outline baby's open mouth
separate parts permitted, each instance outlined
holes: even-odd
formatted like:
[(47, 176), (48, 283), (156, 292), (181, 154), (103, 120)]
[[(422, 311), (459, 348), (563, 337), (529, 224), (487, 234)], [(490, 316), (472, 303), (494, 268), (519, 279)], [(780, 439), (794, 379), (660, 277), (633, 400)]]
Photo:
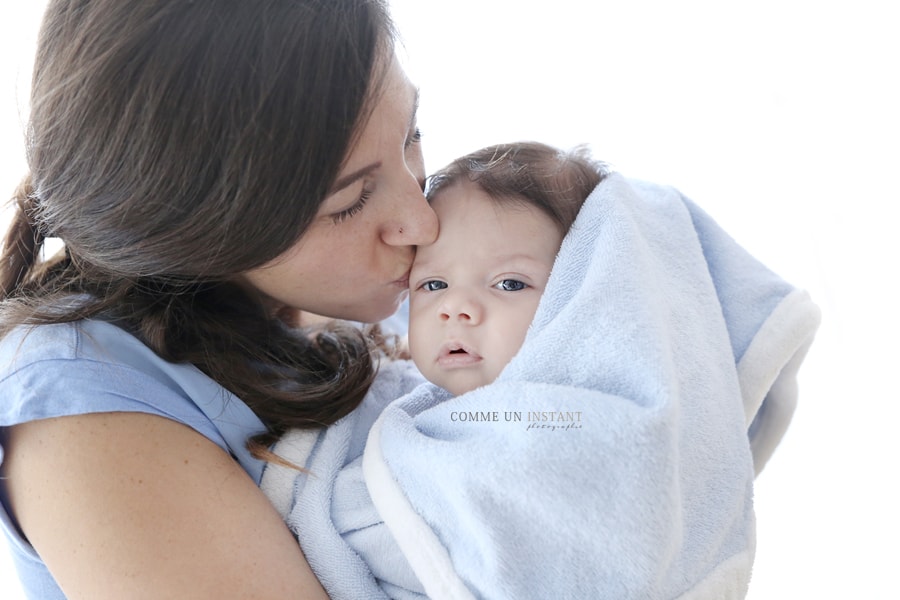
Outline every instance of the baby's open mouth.
[(482, 358), (473, 348), (463, 343), (456, 341), (443, 344), (438, 355), (438, 362), (447, 365), (461, 365), (470, 364), (480, 361)]

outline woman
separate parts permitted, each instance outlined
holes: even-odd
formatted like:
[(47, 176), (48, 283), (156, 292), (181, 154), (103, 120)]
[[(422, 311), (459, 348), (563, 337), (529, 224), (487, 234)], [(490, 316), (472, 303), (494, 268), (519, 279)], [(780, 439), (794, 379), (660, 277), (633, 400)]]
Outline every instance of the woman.
[[(299, 310), (370, 323), (391, 315), (404, 298), (415, 245), (432, 242), (438, 224), (422, 193), (424, 170), (415, 118), (416, 92), (394, 59), (390, 18), (379, 0), (220, 0), (121, 2), (110, 0), (51, 0), (44, 19), (35, 66), (27, 141), (30, 174), (16, 193), (19, 210), (4, 245), (0, 318), (0, 413), (3, 525), (28, 594), (42, 598), (246, 598), (325, 597), (292, 536), (257, 487), (263, 464), (257, 457), (284, 429), (331, 423), (355, 408), (372, 379), (368, 343), (355, 329), (326, 331), (312, 338), (289, 324)], [(60, 237), (65, 251), (44, 262), (38, 257), (45, 237)]]

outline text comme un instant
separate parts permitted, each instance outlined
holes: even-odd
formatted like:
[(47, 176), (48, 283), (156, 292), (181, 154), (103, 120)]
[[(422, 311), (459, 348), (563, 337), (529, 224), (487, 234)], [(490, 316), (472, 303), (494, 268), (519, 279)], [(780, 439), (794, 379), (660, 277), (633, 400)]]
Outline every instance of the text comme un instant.
[(575, 423), (581, 421), (581, 411), (529, 411), (525, 412), (519, 411), (496, 411), (454, 411), (449, 414), (452, 422), (498, 422), (502, 421), (513, 422), (542, 422), (565, 423)]

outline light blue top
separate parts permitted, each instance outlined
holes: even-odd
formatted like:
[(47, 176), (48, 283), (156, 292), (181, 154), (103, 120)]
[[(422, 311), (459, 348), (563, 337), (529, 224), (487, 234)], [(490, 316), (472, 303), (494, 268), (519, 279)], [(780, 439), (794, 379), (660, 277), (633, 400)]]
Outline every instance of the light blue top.
[[(247, 438), (264, 430), (263, 424), (247, 405), (193, 366), (166, 362), (134, 337), (116, 326), (100, 321), (84, 321), (72, 324), (38, 326), (32, 329), (18, 328), (0, 342), (0, 433), (8, 426), (45, 418), (103, 412), (139, 412), (158, 415), (186, 424), (230, 453), (258, 485), (265, 464), (250, 455), (245, 446)], [(8, 513), (3, 490), (0, 485), (0, 521), (27, 597), (44, 600), (65, 599), (63, 594), (38, 555), (22, 536)], [(4, 457), (0, 444), (0, 463)]]

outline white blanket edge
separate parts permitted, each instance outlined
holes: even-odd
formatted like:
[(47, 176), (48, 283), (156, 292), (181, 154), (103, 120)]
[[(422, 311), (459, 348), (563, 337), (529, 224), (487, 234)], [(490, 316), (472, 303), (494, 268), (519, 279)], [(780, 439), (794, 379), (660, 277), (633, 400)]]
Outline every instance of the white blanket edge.
[(456, 572), (448, 552), (430, 526), (413, 508), (402, 490), (392, 475), (381, 450), (381, 431), (384, 420), (384, 412), (371, 428), (363, 458), (363, 471), (372, 501), (425, 590), (428, 597), (437, 600), (474, 600), (474, 596)]

